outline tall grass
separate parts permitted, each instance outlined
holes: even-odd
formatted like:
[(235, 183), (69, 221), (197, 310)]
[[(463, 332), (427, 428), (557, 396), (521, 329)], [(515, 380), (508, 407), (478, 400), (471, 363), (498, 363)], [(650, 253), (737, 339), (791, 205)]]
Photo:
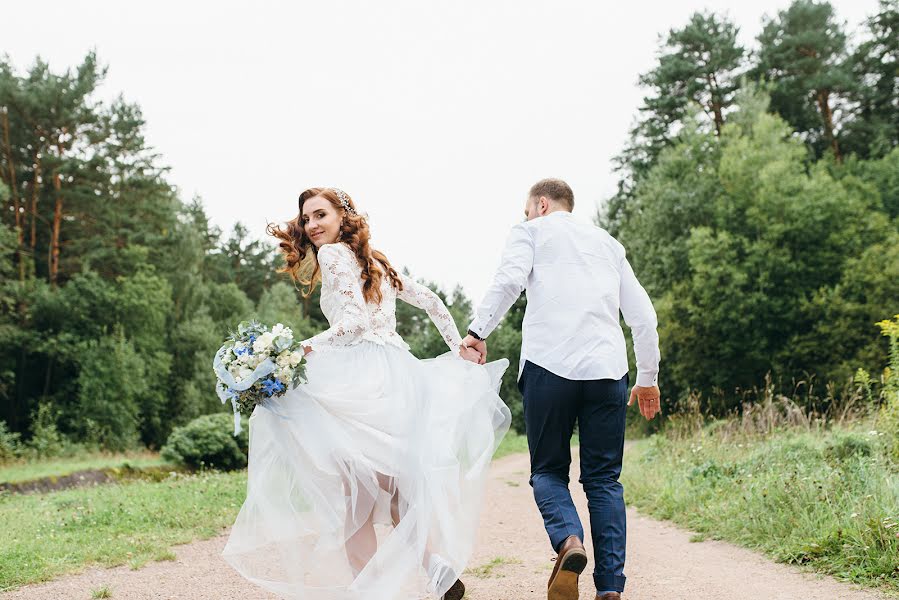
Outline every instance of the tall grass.
[(673, 521), (710, 537), (724, 539), (767, 553), (779, 561), (807, 565), (840, 578), (899, 592), (899, 478), (896, 465), (886, 456), (883, 433), (835, 429), (822, 434), (799, 431), (782, 431), (763, 438), (725, 439), (711, 430), (692, 439), (670, 439), (660, 435), (637, 443), (628, 453), (622, 478), (629, 503), (648, 514)]
[[(852, 582), (875, 587), (899, 595), (899, 448), (899, 380), (894, 366), (885, 370), (876, 395), (863, 371), (841, 391), (828, 386), (820, 397), (808, 386), (799, 386), (792, 397), (777, 395), (769, 379), (762, 388), (746, 391), (741, 411), (722, 419), (711, 419), (700, 411), (703, 401), (696, 393), (685, 400), (676, 414), (670, 416), (662, 433), (636, 443), (626, 455), (622, 477), (628, 502), (648, 514), (672, 521), (699, 532), (700, 536), (724, 539), (758, 550), (780, 561), (800, 565)], [(892, 364), (899, 365), (899, 315), (891, 334)]]

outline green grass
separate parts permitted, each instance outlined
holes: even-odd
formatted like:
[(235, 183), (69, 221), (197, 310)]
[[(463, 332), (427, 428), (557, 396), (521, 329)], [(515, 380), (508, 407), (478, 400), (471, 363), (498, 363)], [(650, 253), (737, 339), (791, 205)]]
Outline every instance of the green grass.
[[(522, 453), (528, 453), (527, 437), (523, 434), (519, 434), (511, 430), (503, 440), (497, 450), (494, 456), (494, 460), (513, 454)], [(579, 438), (577, 434), (573, 434), (571, 441), (571, 446), (575, 447), (579, 445)]]
[(513, 454), (520, 453), (528, 453), (527, 439), (525, 435), (515, 433), (514, 431), (510, 431), (502, 441), (494, 456), (494, 460)]
[(0, 587), (0, 591), (78, 571), (88, 565), (112, 566), (126, 564), (136, 568), (149, 561), (173, 559), (170, 546), (215, 536), (232, 524), (245, 496), (246, 471), (222, 474), (178, 475), (162, 482), (134, 481), (41, 494), (18, 495), (0, 494)]
[(513, 558), (499, 557), (495, 557), (489, 562), (479, 566), (467, 569), (465, 572), (479, 578), (487, 578), (495, 576), (499, 576), (494, 572), (497, 567), (514, 564), (520, 564), (521, 561)]
[(0, 465), (0, 482), (14, 483), (54, 476), (64, 476), (81, 470), (96, 469), (107, 467), (119, 467), (126, 463), (136, 467), (158, 466), (166, 463), (157, 453), (147, 452), (116, 454), (98, 453), (66, 458), (61, 458), (24, 462), (17, 462)]
[(887, 458), (883, 437), (863, 431), (805, 432), (782, 432), (766, 437), (747, 437), (726, 441), (707, 430), (694, 438), (675, 441), (659, 436), (637, 442), (626, 455), (622, 477), (628, 502), (646, 514), (673, 521), (698, 533), (692, 539), (724, 539), (765, 553), (778, 561), (806, 566), (837, 578), (899, 594), (899, 468)]
[(113, 598), (112, 593), (108, 585), (104, 585), (99, 588), (92, 590), (91, 595), (92, 599), (100, 599)]

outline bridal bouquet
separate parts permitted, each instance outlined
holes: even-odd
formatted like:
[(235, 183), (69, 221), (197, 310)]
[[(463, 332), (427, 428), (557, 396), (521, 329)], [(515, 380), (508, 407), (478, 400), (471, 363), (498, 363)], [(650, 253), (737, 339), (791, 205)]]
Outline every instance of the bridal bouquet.
[(240, 322), (237, 332), (232, 332), (229, 338), (215, 354), (213, 369), (217, 377), (216, 392), (223, 403), (231, 401), (234, 413), (234, 435), (241, 433), (240, 412), (251, 414), (256, 405), (273, 396), (281, 396), (292, 386), (305, 382), (305, 361), (303, 349), (299, 341), (295, 341), (292, 330), (279, 323), (270, 329), (256, 320)]

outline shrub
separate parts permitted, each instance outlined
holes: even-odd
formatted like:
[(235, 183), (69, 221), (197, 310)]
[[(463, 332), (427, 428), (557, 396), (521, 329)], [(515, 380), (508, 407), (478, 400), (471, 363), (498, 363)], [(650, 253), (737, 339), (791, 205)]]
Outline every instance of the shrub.
[(878, 420), (878, 427), (889, 435), (889, 442), (892, 458), (899, 463), (899, 314), (891, 320), (885, 320), (877, 324), (881, 329), (883, 335), (889, 338), (890, 356), (890, 364), (884, 371), (883, 377), (884, 385), (884, 400)]
[(5, 421), (0, 421), (0, 463), (6, 462), (17, 458), (22, 452), (21, 442), (19, 433), (10, 431)]
[(57, 457), (67, 453), (69, 449), (69, 441), (57, 430), (57, 415), (49, 403), (41, 402), (33, 416), (31, 439), (27, 442), (25, 450), (31, 458), (48, 458)]
[(884, 405), (881, 411), (879, 422), (879, 427), (890, 435), (889, 443), (891, 456), (893, 460), (899, 462), (899, 394), (896, 394)]
[(233, 416), (227, 413), (218, 413), (199, 417), (185, 425), (174, 429), (161, 451), (161, 455), (165, 459), (194, 469), (213, 468), (220, 470), (231, 470), (243, 468), (247, 465), (248, 435), (248, 425), (245, 418), (242, 418), (242, 432), (237, 437), (233, 436)]

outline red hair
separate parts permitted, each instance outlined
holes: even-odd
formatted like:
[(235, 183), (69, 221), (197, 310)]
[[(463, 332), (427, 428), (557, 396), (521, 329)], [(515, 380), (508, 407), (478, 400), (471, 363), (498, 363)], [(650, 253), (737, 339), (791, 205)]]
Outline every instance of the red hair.
[(386, 275), (394, 289), (402, 290), (403, 286), (399, 276), (384, 254), (369, 247), (370, 233), (366, 219), (357, 213), (352, 199), (346, 196), (352, 211), (346, 210), (336, 192), (329, 188), (309, 188), (299, 196), (299, 214), (282, 228), (272, 223), (268, 223), (267, 232), (280, 240), (279, 245), (287, 264), (277, 271), (289, 273), (290, 277), (308, 288), (302, 292), (308, 298), (321, 278), (317, 255), (318, 250), (307, 235), (302, 222), (302, 212), (304, 203), (311, 198), (320, 197), (328, 200), (342, 218), (337, 241), (346, 243), (353, 251), (361, 268), (362, 286), (366, 302), (380, 303), (382, 296), (380, 288), (382, 280)]

